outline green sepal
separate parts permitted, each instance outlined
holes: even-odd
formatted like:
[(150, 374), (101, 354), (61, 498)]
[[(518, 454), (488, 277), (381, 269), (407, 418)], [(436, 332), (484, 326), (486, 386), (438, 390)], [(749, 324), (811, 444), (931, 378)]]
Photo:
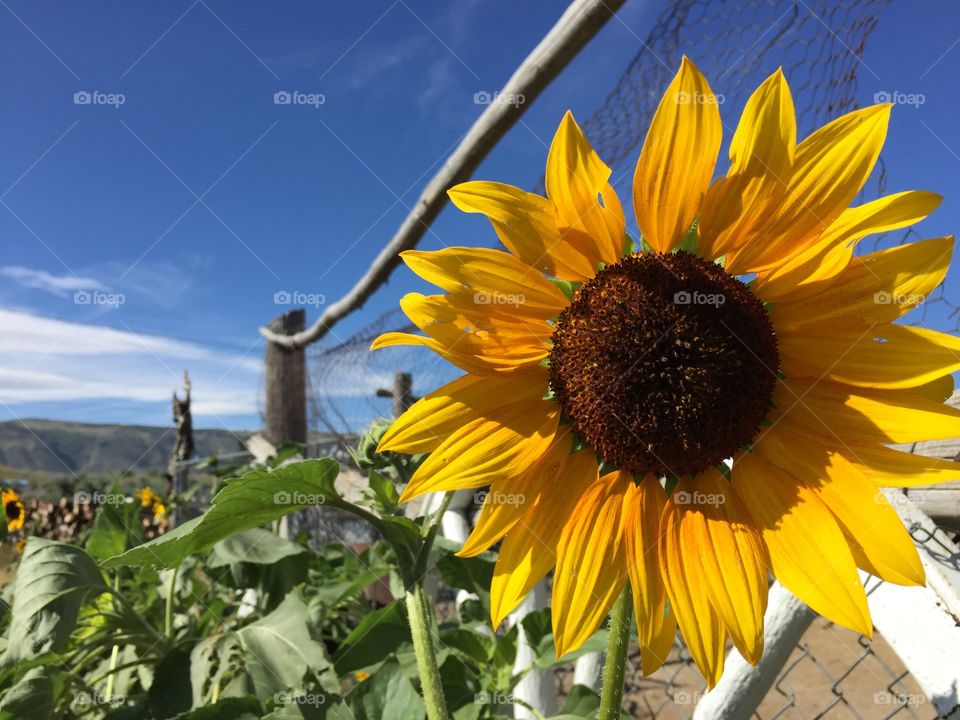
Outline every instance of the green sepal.
[(695, 218), (690, 228), (686, 233), (681, 241), (672, 252), (684, 251), (694, 255), (699, 255), (698, 244), (699, 234), (698, 230), (699, 224), (699, 218)]

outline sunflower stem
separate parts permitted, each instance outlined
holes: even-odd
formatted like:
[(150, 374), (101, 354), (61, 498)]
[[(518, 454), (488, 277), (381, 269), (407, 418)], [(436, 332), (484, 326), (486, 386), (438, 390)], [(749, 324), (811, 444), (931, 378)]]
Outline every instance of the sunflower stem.
[(629, 647), (632, 618), (632, 599), (629, 582), (627, 583), (615, 603), (611, 612), (610, 626), (603, 672), (603, 679), (598, 720), (619, 720), (624, 690), (625, 673)]
[(417, 582), (407, 589), (405, 599), (408, 612), (408, 617), (428, 720), (449, 720), (437, 660), (432, 629), (435, 623), (422, 583)]
[(164, 621), (164, 635), (169, 640), (173, 640), (173, 630), (174, 608), (177, 578), (179, 569), (179, 565), (171, 568), (171, 573), (168, 582)]

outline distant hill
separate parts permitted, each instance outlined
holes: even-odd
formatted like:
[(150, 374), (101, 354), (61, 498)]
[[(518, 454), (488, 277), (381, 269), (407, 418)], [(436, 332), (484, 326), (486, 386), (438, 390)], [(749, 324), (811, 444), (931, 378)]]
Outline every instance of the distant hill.
[[(57, 475), (97, 476), (125, 473), (151, 474), (163, 472), (175, 440), (173, 428), (147, 426), (92, 424), (59, 421), (26, 419), (28, 420), (0, 422), (0, 463), (5, 473), (28, 471)], [(249, 431), (232, 431), (215, 429), (194, 430), (196, 455), (200, 457), (242, 449), (240, 442), (250, 435)]]

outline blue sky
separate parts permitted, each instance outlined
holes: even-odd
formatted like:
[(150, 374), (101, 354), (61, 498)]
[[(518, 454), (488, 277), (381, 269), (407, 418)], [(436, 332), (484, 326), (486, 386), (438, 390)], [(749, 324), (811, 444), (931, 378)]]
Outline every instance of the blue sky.
[[(258, 427), (263, 346), (255, 329), (286, 308), (275, 303), (276, 293), (302, 293), (310, 299), (309, 318), (349, 289), (396, 228), (424, 185), (482, 110), (474, 94), (497, 90), (563, 11), (563, 2), (373, 0), (351, 3), (174, 0), (131, 3), (3, 0), (0, 9), (0, 283), (0, 325), (7, 347), (0, 360), (0, 418), (45, 417), (101, 422), (169, 423), (169, 395), (187, 366), (194, 378), (196, 423), (208, 427)], [(951, 233), (960, 225), (960, 103), (955, 80), (960, 69), (960, 6), (948, 0), (893, 0), (868, 44), (859, 73), (858, 101), (868, 105), (879, 92), (924, 98), (921, 104), (901, 103), (895, 109), (886, 151), (889, 191), (928, 188), (946, 196), (940, 210), (918, 228), (923, 237)], [(545, 93), (476, 173), (530, 188), (540, 175), (551, 134), (567, 107), (584, 120), (600, 104), (637, 50), (663, 3), (631, 0)], [(486, 222), (446, 209), (422, 246), (493, 243)], [(336, 328), (336, 337), (347, 337), (420, 285), (403, 269), (359, 313)], [(954, 328), (943, 303), (931, 307), (924, 321), (940, 329)], [(366, 393), (389, 379), (359, 367), (356, 386)], [(299, 92), (302, 104), (274, 104), (277, 92)], [(946, 294), (960, 300), (955, 273), (950, 274)], [(725, 122), (732, 126), (740, 108), (723, 108)], [(698, 48), (682, 47), (696, 60)]]

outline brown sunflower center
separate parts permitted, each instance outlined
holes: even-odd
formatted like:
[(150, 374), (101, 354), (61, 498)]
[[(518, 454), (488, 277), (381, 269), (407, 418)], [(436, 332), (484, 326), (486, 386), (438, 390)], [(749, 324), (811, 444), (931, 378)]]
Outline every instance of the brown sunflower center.
[(19, 519), (20, 515), (20, 503), (16, 501), (8, 501), (5, 505), (5, 509), (6, 517), (11, 520)]
[(779, 360), (776, 338), (762, 302), (740, 281), (727, 273), (718, 265), (682, 251), (672, 254), (646, 253), (631, 255), (604, 269), (577, 290), (573, 300), (559, 318), (550, 355), (551, 386), (574, 430), (606, 461), (633, 473), (676, 476), (695, 474), (728, 458), (756, 436), (771, 404)]

